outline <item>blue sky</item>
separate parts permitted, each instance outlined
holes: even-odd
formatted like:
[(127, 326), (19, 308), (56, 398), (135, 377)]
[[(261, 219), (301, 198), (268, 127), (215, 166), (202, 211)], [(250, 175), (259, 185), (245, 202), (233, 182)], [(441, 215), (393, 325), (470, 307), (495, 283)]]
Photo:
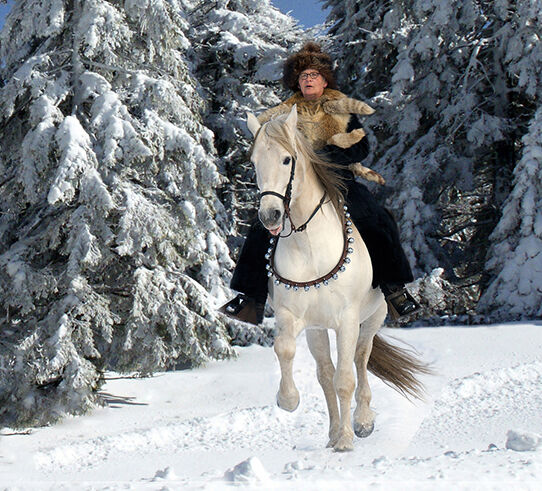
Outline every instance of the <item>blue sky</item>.
[[(321, 23), (325, 21), (326, 14), (322, 9), (322, 2), (318, 0), (271, 0), (273, 5), (284, 13), (291, 11), (291, 15), (298, 20), (303, 26), (308, 27)], [(8, 6), (0, 2), (0, 27), (3, 26), (5, 16), (9, 10), (10, 6), (12, 2), (8, 0)]]
[(12, 4), (12, 2), (8, 0), (8, 4), (0, 3), (0, 28), (2, 27), (4, 23), (4, 19), (10, 8)]
[(273, 5), (284, 13), (288, 13), (291, 10), (290, 15), (299, 20), (300, 24), (306, 27), (310, 27), (324, 22), (326, 18), (326, 12), (322, 10), (323, 3), (319, 0), (270, 0)]

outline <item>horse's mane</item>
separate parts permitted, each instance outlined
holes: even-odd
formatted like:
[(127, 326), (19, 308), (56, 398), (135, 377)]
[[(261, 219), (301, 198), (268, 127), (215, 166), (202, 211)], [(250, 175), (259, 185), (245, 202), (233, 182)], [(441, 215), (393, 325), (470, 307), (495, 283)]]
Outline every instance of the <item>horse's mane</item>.
[[(311, 164), (327, 195), (337, 210), (340, 211), (344, 202), (344, 194), (346, 187), (344, 180), (336, 171), (343, 167), (336, 164), (319, 155), (313, 150), (312, 146), (300, 131), (296, 129), (295, 141), (297, 149), (297, 153), (301, 153), (306, 160)], [(262, 128), (267, 136), (275, 140), (293, 155), (297, 154), (291, 142), (287, 127), (284, 123), (286, 119), (286, 115), (282, 115), (264, 124)]]

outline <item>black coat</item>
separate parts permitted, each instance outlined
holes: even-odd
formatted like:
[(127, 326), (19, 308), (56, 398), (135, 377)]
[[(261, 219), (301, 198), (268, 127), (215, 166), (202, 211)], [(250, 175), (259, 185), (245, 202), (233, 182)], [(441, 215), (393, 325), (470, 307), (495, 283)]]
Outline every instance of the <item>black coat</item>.
[[(411, 269), (400, 242), (399, 232), (395, 219), (387, 209), (380, 205), (366, 186), (355, 179), (348, 166), (353, 163), (363, 161), (369, 153), (369, 147), (368, 138), (364, 137), (360, 142), (346, 149), (330, 145), (326, 146), (322, 151), (326, 158), (344, 167), (339, 171), (347, 186), (346, 200), (353, 220), (369, 251), (373, 266), (373, 287), (385, 284), (404, 284), (413, 280)], [(362, 127), (357, 117), (352, 114), (347, 132)]]

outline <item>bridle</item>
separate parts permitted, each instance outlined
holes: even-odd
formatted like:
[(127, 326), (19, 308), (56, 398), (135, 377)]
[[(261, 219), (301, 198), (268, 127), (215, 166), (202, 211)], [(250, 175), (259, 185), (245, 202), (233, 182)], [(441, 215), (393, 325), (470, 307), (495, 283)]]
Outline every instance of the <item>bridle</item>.
[(326, 193), (325, 191), (320, 201), (306, 221), (298, 227), (295, 226), (292, 220), (290, 211), (291, 193), (295, 176), (296, 162), (296, 156), (291, 156), (291, 167), (289, 180), (284, 195), (274, 191), (264, 191), (259, 194), (259, 199), (267, 195), (272, 195), (279, 198), (283, 201), (286, 215), (290, 223), (291, 227), (290, 234), (283, 236), (278, 236), (284, 238), (288, 237), (293, 233), (301, 232), (305, 230), (308, 224), (321, 208), (325, 201)]

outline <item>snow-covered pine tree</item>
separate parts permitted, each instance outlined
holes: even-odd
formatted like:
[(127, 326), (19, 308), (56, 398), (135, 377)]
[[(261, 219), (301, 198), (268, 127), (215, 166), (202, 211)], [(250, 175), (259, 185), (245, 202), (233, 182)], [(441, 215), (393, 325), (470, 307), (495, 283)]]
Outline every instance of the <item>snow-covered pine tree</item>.
[(490, 319), (509, 320), (528, 318), (542, 318), (542, 107), (540, 105), (531, 123), (530, 130), (523, 138), (522, 158), (514, 169), (514, 177), (513, 188), (505, 203), (501, 219), (491, 236), (492, 246), (488, 255), (487, 269), (492, 275), (492, 281), (480, 301), (479, 310), (489, 315)]
[(480, 300), (479, 310), (494, 320), (504, 320), (542, 317), (542, 105), (542, 46), (539, 22), (542, 17), (542, 2), (532, 2), (522, 0), (508, 6), (507, 14), (515, 20), (515, 28), (509, 33), (502, 50), (506, 51), (506, 76), (516, 82), (517, 88), (512, 95), (517, 110), (526, 112), (530, 117), (528, 130), (518, 147), (519, 163), (514, 167), (512, 188), (503, 206), (501, 219), (491, 236), (492, 245), (488, 254), (486, 267), (490, 284)]
[(227, 247), (217, 223), (223, 223), (225, 213), (213, 189), (222, 183), (214, 161), (213, 135), (201, 121), (202, 102), (185, 60), (189, 43), (184, 33), (188, 28), (182, 1), (130, 0), (121, 3), (103, 0), (20, 0), (15, 4), (0, 35), (0, 57), (4, 62), (0, 92), (0, 332), (0, 423), (6, 425), (44, 424), (64, 413), (79, 413), (94, 402), (103, 369), (151, 371), (232, 355), (223, 321), (215, 315), (208, 292), (216, 294), (224, 284), (221, 271), (232, 267)]
[(328, 0), (325, 4), (332, 7), (329, 20), (335, 22), (331, 32), (339, 60), (341, 82), (344, 89), (357, 96), (370, 98), (377, 109), (376, 114), (367, 120), (374, 151), (372, 166), (386, 177), (392, 189), (386, 189), (387, 204), (397, 216), (408, 255), (418, 274), (427, 273), (439, 265), (444, 268), (446, 278), (455, 284), (464, 286), (462, 296), (446, 306), (445, 313), (473, 312), (484, 284), (483, 276), (486, 254), (490, 246), (488, 236), (498, 220), (500, 208), (510, 188), (510, 176), (518, 157), (516, 153), (535, 109), (532, 88), (540, 68), (540, 54), (537, 63), (532, 53), (539, 52), (538, 18), (541, 2), (427, 0), (378, 2), (351, 0)]
[[(287, 95), (281, 83), (283, 61), (295, 49), (318, 31), (311, 30), (304, 33), (291, 17), (283, 14), (271, 5), (269, 0), (218, 0), (210, 2), (194, 0), (190, 16), (191, 29), (188, 34), (194, 48), (194, 65), (198, 81), (203, 85), (206, 108), (204, 122), (214, 132), (220, 172), (228, 178), (218, 191), (219, 196), (229, 214), (228, 241), (232, 257), (237, 257), (250, 223), (256, 218), (257, 202), (257, 193), (253, 168), (249, 161), (248, 151), (253, 138), (246, 128), (246, 112), (258, 112), (280, 103)], [(264, 344), (272, 343), (272, 329), (265, 325), (248, 329), (242, 324), (232, 322), (228, 328), (234, 344), (247, 344), (253, 342)]]

